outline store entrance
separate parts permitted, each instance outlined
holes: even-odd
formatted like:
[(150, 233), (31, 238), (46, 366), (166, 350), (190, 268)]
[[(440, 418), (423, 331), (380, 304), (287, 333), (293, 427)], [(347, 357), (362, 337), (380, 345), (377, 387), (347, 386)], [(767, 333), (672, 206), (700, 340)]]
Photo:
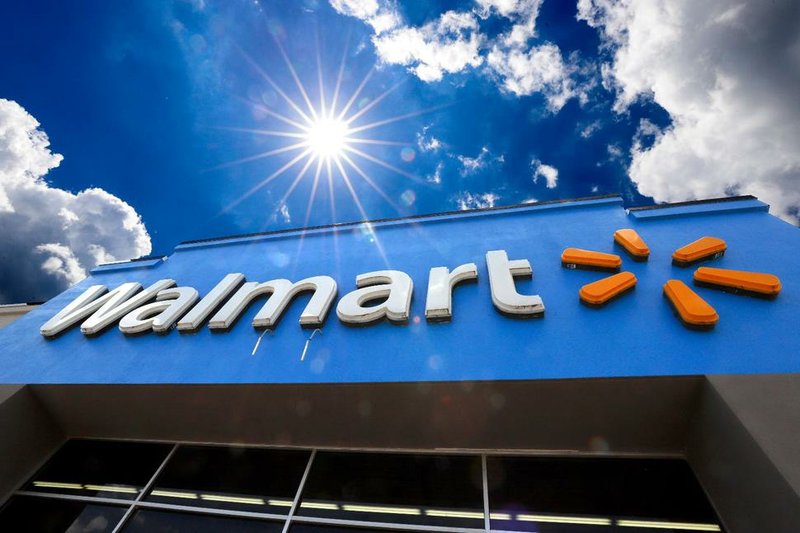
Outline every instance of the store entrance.
[(638, 533), (701, 531), (723, 531), (715, 513), (686, 461), (676, 458), (542, 456), (504, 452), (323, 449), (293, 447), (209, 445), (186, 443), (69, 439), (0, 509), (0, 531), (53, 532), (228, 532), (325, 533), (378, 531), (453, 532), (520, 531), (550, 533)]

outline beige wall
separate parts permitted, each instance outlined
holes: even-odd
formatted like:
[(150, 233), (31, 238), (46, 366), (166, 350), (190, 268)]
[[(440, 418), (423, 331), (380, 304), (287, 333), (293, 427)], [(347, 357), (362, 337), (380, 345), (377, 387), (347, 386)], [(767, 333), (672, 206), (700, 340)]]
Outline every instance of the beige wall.
[(0, 305), (0, 329), (1, 329), (28, 312), (38, 307), (38, 305), (24, 304), (12, 304), (8, 305)]

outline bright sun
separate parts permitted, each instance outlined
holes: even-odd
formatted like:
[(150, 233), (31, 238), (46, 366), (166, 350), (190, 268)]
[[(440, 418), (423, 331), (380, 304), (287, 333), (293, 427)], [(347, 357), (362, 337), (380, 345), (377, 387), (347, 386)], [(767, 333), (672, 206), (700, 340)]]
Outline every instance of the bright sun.
[(319, 117), (308, 127), (304, 137), (307, 145), (314, 155), (321, 159), (338, 158), (348, 147), (348, 137), (349, 129), (345, 121), (329, 117)]
[(303, 225), (308, 226), (323, 176), (327, 177), (328, 195), (332, 220), (336, 222), (336, 193), (334, 179), (340, 178), (345, 190), (349, 193), (363, 220), (370, 219), (359, 196), (360, 191), (353, 184), (357, 176), (400, 214), (403, 210), (369, 173), (370, 168), (362, 168), (363, 161), (371, 164), (373, 169), (380, 167), (418, 183), (426, 183), (416, 175), (381, 158), (368, 147), (395, 147), (399, 150), (412, 151), (413, 142), (372, 138), (368, 131), (432, 111), (434, 108), (408, 112), (370, 122), (363, 119), (401, 84), (402, 80), (373, 97), (360, 97), (375, 69), (370, 70), (345, 101), (340, 91), (345, 71), (345, 63), (348, 53), (344, 51), (332, 95), (326, 95), (323, 82), (323, 72), (319, 50), (317, 56), (318, 95), (312, 95), (319, 100), (314, 103), (281, 45), (276, 41), (279, 50), (296, 85), (298, 101), (281, 88), (252, 58), (245, 54), (245, 58), (284, 102), (289, 115), (284, 114), (277, 103), (267, 106), (260, 102), (251, 102), (254, 110), (281, 123), (280, 127), (274, 129), (222, 128), (272, 137), (292, 139), (291, 143), (220, 165), (224, 167), (293, 152), (293, 156), (267, 176), (260, 180), (224, 209), (228, 211), (269, 184), (298, 167), (297, 172), (276, 204), (274, 218), (280, 210), (286, 210), (286, 202), (304, 178), (312, 180)]

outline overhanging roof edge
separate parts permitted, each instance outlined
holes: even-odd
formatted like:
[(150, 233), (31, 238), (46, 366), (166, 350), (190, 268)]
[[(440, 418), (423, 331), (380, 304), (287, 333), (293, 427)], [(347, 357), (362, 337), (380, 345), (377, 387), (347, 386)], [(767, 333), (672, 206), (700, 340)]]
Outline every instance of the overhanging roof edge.
[(628, 208), (629, 215), (640, 221), (690, 216), (727, 213), (734, 212), (749, 212), (758, 211), (767, 213), (770, 206), (751, 195), (746, 196), (731, 197), (685, 202), (679, 202), (672, 204), (663, 204), (638, 208)]
[(304, 228), (297, 228), (196, 240), (184, 241), (175, 247), (175, 251), (208, 247), (297, 235), (309, 236), (307, 235), (354, 228), (365, 225), (376, 227), (384, 227), (412, 222), (419, 222), (424, 223), (449, 218), (461, 217), (467, 218), (525, 211), (533, 211), (545, 209), (557, 209), (603, 205), (623, 204), (622, 198), (616, 194), (573, 199), (548, 201), (533, 203), (491, 207), (468, 210), (464, 210), (381, 219), (357, 221)]
[[(384, 227), (413, 222), (430, 222), (447, 218), (463, 217), (467, 218), (524, 211), (570, 208), (614, 204), (623, 205), (622, 197), (617, 194), (595, 196), (473, 209), (370, 220), (356, 221), (302, 228), (295, 228), (184, 241), (174, 248), (175, 252), (190, 249), (197, 249), (300, 235), (316, 234), (355, 228), (365, 225)], [(750, 194), (740, 196), (716, 198), (627, 208), (629, 215), (639, 220), (646, 220), (715, 212), (740, 211), (767, 211), (769, 206)], [(92, 274), (135, 268), (152, 268), (166, 260), (167, 256), (149, 256), (124, 262), (118, 262), (99, 265), (92, 270)]]

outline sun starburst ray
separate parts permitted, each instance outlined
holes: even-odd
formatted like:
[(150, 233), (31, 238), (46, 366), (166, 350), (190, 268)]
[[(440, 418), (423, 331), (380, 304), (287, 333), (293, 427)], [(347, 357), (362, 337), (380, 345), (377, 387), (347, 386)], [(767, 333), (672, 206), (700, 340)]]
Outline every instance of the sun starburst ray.
[(349, 151), (361, 157), (388, 169), (393, 171), (418, 183), (423, 184), (425, 182), (418, 177), (395, 166), (351, 146), (346, 146), (345, 150)]
[(345, 122), (348, 125), (355, 121), (376, 106), (405, 82), (405, 80), (401, 80), (382, 93), (354, 114), (346, 119)]
[(327, 177), (328, 185), (329, 199), (331, 211), (332, 222), (335, 224), (336, 222), (336, 215), (335, 194), (333, 185), (333, 181), (331, 159), (327, 158), (325, 162), (326, 164)]
[[(331, 158), (327, 158), (326, 162), (329, 193), (329, 198), (331, 210), (331, 219), (334, 225), (337, 223), (336, 211), (335, 194), (333, 184), (333, 179), (331, 165)], [(340, 269), (340, 254), (338, 236), (338, 231), (334, 230), (333, 233), (334, 257), (337, 273)]]
[(338, 73), (330, 107), (331, 116), (335, 116), (336, 112), (335, 110), (337, 104), (344, 73), (350, 38), (350, 31), (348, 31)]
[(388, 261), (384, 250), (381, 244), (378, 236), (373, 229), (371, 223), (369, 222), (370, 218), (352, 185), (351, 181), (339, 158), (335, 158), (335, 162), (346, 186), (358, 210), (361, 215), (365, 225), (373, 238), (374, 243), (386, 266), (388, 267)]
[[(323, 162), (321, 158), (317, 158), (317, 164), (307, 205), (304, 219), (303, 230), (300, 235), (296, 256), (300, 258), (306, 234), (310, 219), (311, 213), (319, 184), (322, 167)], [(310, 160), (314, 160), (311, 157)]]
[(406, 142), (375, 139), (359, 138), (349, 137), (349, 136), (345, 138), (347, 143), (360, 144), (384, 145), (387, 146), (407, 146), (411, 143)]
[(229, 211), (256, 192), (280, 176), (304, 157), (308, 155), (311, 151), (309, 148), (304, 151), (285, 164), (266, 178), (254, 186), (225, 208), (222, 212), (224, 213)]
[(276, 155), (294, 150), (300, 149), (308, 146), (307, 141), (302, 141), (297, 143), (254, 155), (242, 158), (222, 164), (212, 168), (212, 170), (216, 170), (230, 167)]
[(254, 102), (245, 98), (239, 97), (239, 99), (255, 109), (267, 115), (272, 116), (277, 119), (300, 130), (306, 129), (309, 125), (304, 125), (281, 114), (276, 112), (265, 106), (256, 102)]
[(304, 221), (304, 227), (308, 227), (309, 222), (312, 208), (316, 195), (321, 173), (323, 161), (318, 158), (317, 161), (317, 166), (313, 180), (310, 194), (306, 209)]
[(392, 200), (392, 198), (375, 183), (373, 179), (368, 176), (346, 153), (341, 154), (341, 156), (348, 165), (374, 190), (399, 214), (401, 214), (402, 210), (398, 204)]
[(268, 130), (253, 128), (232, 127), (226, 126), (215, 126), (212, 128), (227, 131), (231, 131), (245, 133), (251, 133), (263, 136), (271, 136), (306, 139), (307, 135), (306, 133), (279, 131), (280, 130)]
[(275, 218), (282, 205), (284, 205), (292, 193), (296, 188), (315, 159), (309, 157), (287, 190), (280, 199), (276, 205), (275, 209), (271, 218)]
[(318, 31), (315, 31), (316, 49), (317, 71), (319, 94), (320, 116), (324, 117), (329, 115), (327, 114), (326, 107), (324, 86), (322, 70), (322, 63), (319, 42), (319, 35)]
[(454, 105), (451, 103), (441, 105), (412, 112), (384, 119), (367, 124), (350, 128), (348, 128), (348, 134), (356, 133), (372, 129), (377, 127), (422, 115)]
[(294, 81), (314, 120), (318, 120), (318, 115), (309, 97), (305, 88), (299, 78), (291, 61), (285, 51), (281, 43), (276, 38), (275, 40), (277, 47), (287, 66)]
[(272, 78), (247, 54), (242, 49), (242, 53), (248, 62), (268, 83), (290, 106), (293, 110), (305, 120), (308, 124), (312, 124), (313, 120), (296, 104), (292, 98), (288, 96)]
[(351, 96), (346, 103), (344, 107), (337, 117), (338, 120), (342, 120), (345, 116), (353, 104), (360, 94), (366, 84), (372, 76), (375, 70), (374, 65), (367, 73), (354, 92)]

